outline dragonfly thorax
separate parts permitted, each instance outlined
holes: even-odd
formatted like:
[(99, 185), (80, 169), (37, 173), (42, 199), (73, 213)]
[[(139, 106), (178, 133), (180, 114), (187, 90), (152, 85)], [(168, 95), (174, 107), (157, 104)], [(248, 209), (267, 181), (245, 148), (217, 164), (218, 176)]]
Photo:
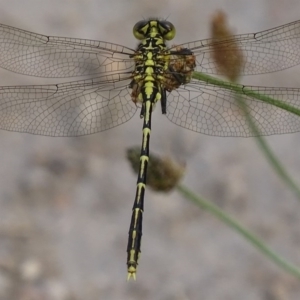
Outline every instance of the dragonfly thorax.
[(133, 57), (135, 61), (135, 68), (133, 72), (133, 79), (130, 86), (132, 89), (132, 99), (135, 104), (139, 103), (143, 104), (148, 98), (154, 105), (159, 99), (160, 101), (164, 80), (164, 76), (169, 64), (170, 54), (164, 42), (164, 40), (160, 34), (156, 32), (155, 36), (151, 36), (142, 40), (137, 49), (136, 53)]

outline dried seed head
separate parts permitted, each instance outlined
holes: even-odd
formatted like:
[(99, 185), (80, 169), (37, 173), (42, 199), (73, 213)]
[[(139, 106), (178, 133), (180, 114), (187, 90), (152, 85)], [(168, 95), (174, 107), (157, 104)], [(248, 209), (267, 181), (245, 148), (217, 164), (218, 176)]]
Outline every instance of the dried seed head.
[(240, 48), (239, 49), (238, 41), (233, 38), (231, 30), (228, 27), (226, 15), (222, 11), (218, 11), (212, 18), (211, 27), (211, 35), (214, 40), (211, 45), (212, 49), (212, 55), (215, 63), (220, 74), (226, 76), (230, 81), (235, 82), (237, 81), (242, 69), (244, 63), (244, 59), (243, 54)]
[[(160, 158), (156, 156), (151, 155), (148, 166), (147, 177), (147, 186), (151, 187), (154, 190), (158, 191), (167, 192), (174, 188), (178, 183), (181, 179), (184, 174), (185, 170), (185, 166), (181, 164), (177, 163), (173, 161), (169, 158)], [(140, 156), (140, 147), (134, 147), (127, 150), (127, 157), (130, 162), (134, 172), (138, 173), (139, 168)]]

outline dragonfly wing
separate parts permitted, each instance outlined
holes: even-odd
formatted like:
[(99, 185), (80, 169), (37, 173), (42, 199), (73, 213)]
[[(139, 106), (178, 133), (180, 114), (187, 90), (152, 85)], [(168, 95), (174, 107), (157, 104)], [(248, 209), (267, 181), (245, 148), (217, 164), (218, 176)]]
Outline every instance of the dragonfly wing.
[(115, 44), (92, 40), (62, 37), (46, 36), (23, 30), (9, 26), (0, 24), (0, 67), (21, 74), (42, 77), (70, 77), (97, 74), (101, 73), (110, 74), (126, 71), (130, 72), (134, 65), (134, 61), (128, 57), (135, 52), (134, 50)]
[(77, 136), (90, 134), (106, 130), (126, 122), (133, 116), (137, 109), (131, 98), (131, 91), (128, 87), (129, 81), (121, 75), (105, 76), (87, 80), (76, 81), (54, 85), (20, 86), (16, 86), (0, 87), (0, 129), (50, 136)]
[(208, 39), (196, 41), (179, 45), (179, 47), (190, 49), (196, 57), (197, 62), (197, 66), (195, 70), (201, 72), (209, 74), (221, 74), (213, 56), (213, 52), (217, 51), (222, 54), (228, 66), (232, 60), (232, 65), (236, 65), (236, 58), (234, 54), (238, 48), (242, 56), (240, 75), (250, 75), (267, 73), (282, 70), (300, 64), (300, 21), (297, 21), (267, 30), (256, 33), (248, 34), (235, 35), (223, 40)]
[[(298, 115), (287, 110), (281, 107), (287, 106), (292, 107), (300, 113), (300, 89), (292, 88), (271, 88), (250, 86), (234, 85), (227, 84), (227, 88), (193, 80), (192, 82), (173, 91), (168, 95), (167, 118), (174, 123), (182, 127), (204, 134), (218, 136), (247, 137), (257, 135), (250, 127), (244, 112), (238, 100), (242, 99), (247, 106), (247, 110), (259, 131), (261, 135), (267, 135), (289, 133), (300, 131), (300, 119)], [(259, 100), (251, 95), (259, 94), (276, 100), (280, 107), (267, 103), (269, 101)], [(244, 92), (237, 94), (235, 86)]]

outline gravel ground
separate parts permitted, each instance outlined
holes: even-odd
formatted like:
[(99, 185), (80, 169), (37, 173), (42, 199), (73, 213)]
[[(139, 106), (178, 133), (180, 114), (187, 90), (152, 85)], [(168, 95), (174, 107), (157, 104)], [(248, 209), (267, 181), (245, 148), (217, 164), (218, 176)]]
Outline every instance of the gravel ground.
[[(284, 272), (267, 259), (236, 233), (209, 214), (198, 209), (174, 191), (166, 195), (147, 190), (145, 208), (142, 253), (136, 282), (126, 283), (126, 256), (127, 234), (135, 190), (136, 179), (125, 157), (126, 148), (141, 144), (141, 123), (138, 114), (129, 122), (109, 131), (81, 138), (52, 138), (0, 131), (0, 300), (60, 300), (135, 299), (183, 300), (187, 299), (224, 300), (299, 300), (300, 286), (298, 280)], [(184, 184), (216, 203), (263, 239), (273, 250), (300, 266), (300, 229), (299, 203), (294, 195), (278, 178), (259, 150), (254, 139), (220, 138), (206, 136), (187, 131), (162, 118), (158, 109), (154, 115), (150, 150), (161, 155), (169, 155), (185, 162), (187, 168)], [(211, 17), (220, 8), (227, 13), (232, 27), (236, 33), (255, 32), (300, 19), (300, 2), (295, 0), (175, 1), (74, 0), (70, 1), (52, 0), (0, 0), (0, 22), (9, 25), (44, 34), (103, 40), (134, 47), (137, 43), (132, 35), (132, 26), (140, 19), (155, 16), (169, 19), (177, 27), (177, 37), (174, 43), (186, 42), (208, 37)], [(268, 143), (296, 180), (300, 183), (299, 134), (267, 137)], [(249, 78), (243, 78), (242, 82), (260, 85), (300, 87), (300, 66), (287, 71)], [(1, 70), (1, 85), (53, 83), (58, 81), (23, 76)]]

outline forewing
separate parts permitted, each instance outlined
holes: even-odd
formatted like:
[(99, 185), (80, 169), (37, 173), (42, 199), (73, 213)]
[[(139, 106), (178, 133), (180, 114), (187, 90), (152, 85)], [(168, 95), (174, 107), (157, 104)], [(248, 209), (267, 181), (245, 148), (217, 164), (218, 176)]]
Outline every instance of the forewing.
[(133, 116), (137, 109), (131, 98), (131, 91), (128, 87), (129, 82), (128, 78), (123, 75), (115, 75), (110, 77), (105, 76), (87, 80), (76, 81), (54, 85), (22, 86), (16, 86), (0, 87), (0, 129), (50, 136), (77, 136), (90, 134), (106, 130), (126, 122)]
[(102, 73), (109, 74), (118, 73), (121, 71), (130, 72), (134, 65), (134, 61), (128, 57), (133, 54), (134, 50), (115, 44), (92, 40), (50, 36), (41, 35), (9, 26), (0, 24), (0, 67), (21, 74), (42, 77), (69, 77), (98, 74)]
[[(254, 98), (250, 96), (252, 92), (267, 96), (300, 110), (300, 89), (278, 88), (270, 88), (240, 85), (238, 89), (246, 91), (242, 94), (237, 94), (233, 85), (232, 88), (226, 88), (194, 80), (192, 82), (173, 91), (168, 95), (167, 102), (167, 116), (170, 121), (182, 127), (204, 134), (216, 136), (223, 136), (246, 137), (257, 135), (251, 129), (240, 104), (239, 99), (243, 100), (251, 117), (258, 129), (261, 135), (267, 135), (289, 133), (300, 131), (300, 120), (299, 116), (284, 109)], [(237, 97), (243, 97), (238, 99)]]
[(179, 45), (179, 47), (190, 49), (196, 57), (197, 63), (196, 71), (211, 74), (221, 74), (212, 54), (214, 50), (222, 54), (228, 65), (232, 62), (233, 67), (236, 63), (236, 58), (233, 54), (238, 46), (243, 58), (239, 63), (241, 64), (240, 75), (250, 75), (267, 73), (282, 70), (300, 64), (300, 21), (296, 21), (291, 23), (267, 30), (256, 33), (236, 35), (221, 41), (217, 41), (213, 39), (200, 40)]

